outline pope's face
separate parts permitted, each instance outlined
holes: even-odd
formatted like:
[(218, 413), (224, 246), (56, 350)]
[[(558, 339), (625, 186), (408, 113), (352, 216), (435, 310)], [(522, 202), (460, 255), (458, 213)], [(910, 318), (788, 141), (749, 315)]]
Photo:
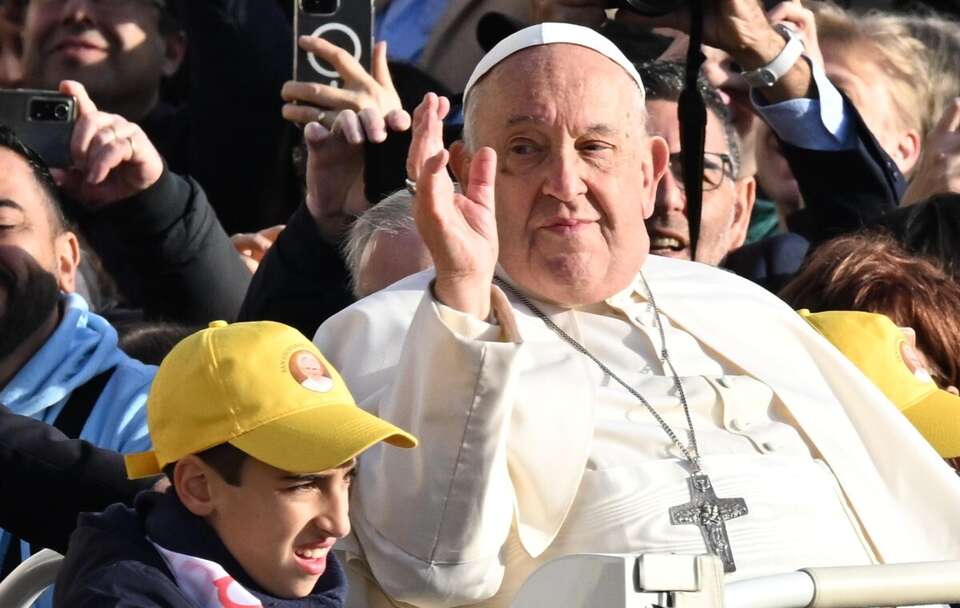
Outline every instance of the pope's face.
[(621, 67), (594, 51), (579, 46), (555, 44), (522, 51), (504, 61), (473, 91), (470, 104), (475, 104), (473, 147), (488, 146), (497, 151), (496, 210), (501, 265), (512, 279), (538, 297), (561, 304), (572, 305), (599, 302), (627, 286), (642, 266), (650, 246), (643, 220), (652, 212), (655, 187), (666, 166), (666, 145), (661, 138), (648, 138), (644, 129), (644, 108), (636, 85)]
[(299, 369), (303, 372), (306, 377), (314, 379), (318, 379), (326, 377), (326, 372), (321, 362), (313, 355), (305, 352), (305, 353), (298, 355), (297, 361), (299, 365)]

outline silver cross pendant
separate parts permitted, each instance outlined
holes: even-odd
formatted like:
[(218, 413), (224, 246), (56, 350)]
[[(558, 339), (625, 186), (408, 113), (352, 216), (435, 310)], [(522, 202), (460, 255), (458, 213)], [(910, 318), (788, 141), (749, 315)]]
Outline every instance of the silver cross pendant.
[(708, 552), (721, 558), (726, 573), (734, 572), (736, 568), (725, 525), (725, 521), (746, 515), (749, 511), (743, 498), (722, 499), (718, 498), (708, 477), (704, 474), (693, 474), (687, 479), (692, 500), (686, 504), (669, 507), (671, 525), (695, 525), (699, 527)]

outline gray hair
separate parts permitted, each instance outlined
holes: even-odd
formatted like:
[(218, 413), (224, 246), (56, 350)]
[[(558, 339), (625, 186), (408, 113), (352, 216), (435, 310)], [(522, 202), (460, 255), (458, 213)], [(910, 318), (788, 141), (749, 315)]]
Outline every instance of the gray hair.
[(393, 193), (358, 217), (349, 230), (343, 245), (343, 253), (350, 275), (350, 287), (355, 297), (362, 297), (358, 292), (358, 283), (361, 269), (366, 260), (369, 247), (375, 236), (382, 233), (394, 235), (417, 232), (413, 214), (412, 205), (413, 197), (407, 190), (403, 189)]
[[(683, 64), (663, 61), (651, 61), (642, 63), (636, 65), (645, 85), (647, 101), (661, 100), (674, 102), (678, 101), (685, 85), (685, 68)], [(724, 104), (717, 90), (701, 76), (698, 80), (698, 87), (706, 106), (721, 122), (733, 165), (734, 179), (739, 178), (741, 165), (741, 154), (739, 137), (733, 125), (729, 108)]]

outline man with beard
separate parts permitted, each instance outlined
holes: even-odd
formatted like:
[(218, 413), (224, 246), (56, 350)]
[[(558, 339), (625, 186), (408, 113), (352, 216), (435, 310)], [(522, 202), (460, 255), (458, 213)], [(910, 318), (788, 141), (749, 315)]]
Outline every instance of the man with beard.
[[(15, 412), (56, 426), (68, 436), (82, 438), (98, 446), (122, 452), (141, 451), (150, 447), (144, 405), (155, 368), (132, 359), (120, 350), (116, 330), (103, 318), (89, 311), (87, 303), (75, 291), (80, 252), (76, 235), (70, 230), (60, 207), (58, 190), (48, 169), (34, 152), (25, 147), (10, 130), (0, 125), (0, 402)], [(140, 128), (115, 116), (96, 112), (78, 123), (74, 141), (74, 159), (87, 168), (82, 188), (71, 174), (63, 177), (64, 184), (87, 200), (105, 204), (142, 194), (163, 177), (163, 162)], [(0, 551), (5, 574), (29, 553), (29, 546), (0, 531)], [(82, 113), (91, 103), (81, 86), (71, 83)], [(30, 496), (7, 496), (5, 500), (31, 500)], [(40, 515), (36, 526), (44, 526)]]

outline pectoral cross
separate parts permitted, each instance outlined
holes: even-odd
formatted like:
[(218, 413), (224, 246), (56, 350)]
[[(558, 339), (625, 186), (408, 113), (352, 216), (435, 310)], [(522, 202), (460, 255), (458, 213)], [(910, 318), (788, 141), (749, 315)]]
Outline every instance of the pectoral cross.
[(722, 499), (718, 498), (708, 477), (703, 474), (694, 474), (687, 478), (692, 500), (686, 504), (670, 507), (669, 512), (671, 524), (676, 525), (691, 524), (699, 527), (708, 552), (721, 558), (725, 572), (734, 572), (736, 568), (725, 525), (725, 521), (746, 515), (749, 511), (743, 498)]

